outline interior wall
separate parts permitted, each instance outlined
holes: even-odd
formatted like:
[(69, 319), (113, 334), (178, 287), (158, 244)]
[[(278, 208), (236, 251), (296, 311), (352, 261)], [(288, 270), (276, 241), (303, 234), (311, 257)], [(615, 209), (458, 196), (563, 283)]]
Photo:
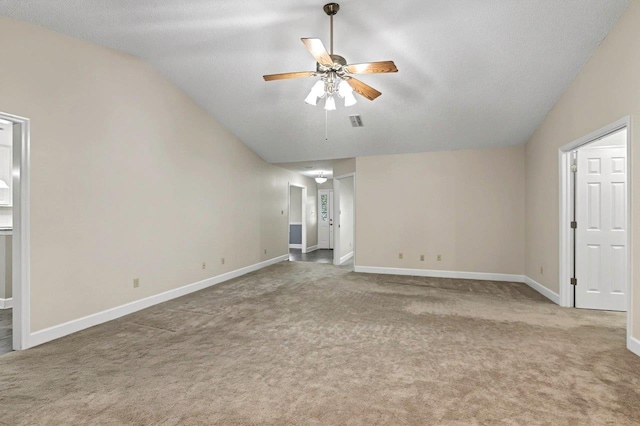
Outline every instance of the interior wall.
[(333, 189), (334, 187), (333, 183), (333, 179), (328, 179), (327, 181), (321, 184), (317, 184), (317, 190), (328, 189)]
[(624, 117), (630, 116), (632, 121), (631, 138), (631, 168), (630, 172), (632, 217), (631, 224), (631, 261), (632, 265), (631, 314), (632, 336), (640, 339), (640, 277), (637, 272), (640, 265), (640, 228), (640, 148), (640, 133), (635, 128), (640, 121), (640, 38), (637, 31), (640, 26), (640, 2), (631, 2), (629, 7), (574, 80), (526, 144), (525, 152), (526, 168), (526, 274), (533, 279), (554, 292), (558, 292), (559, 250), (559, 195), (558, 148), (565, 145)]
[[(515, 147), (362, 157), (357, 158), (356, 234), (357, 266), (364, 266), (513, 274), (523, 274), (524, 267), (524, 147)], [(425, 255), (425, 261), (420, 260), (420, 255)], [(399, 253), (403, 253), (403, 259), (399, 259)], [(440, 253), (442, 261), (436, 260)]]
[[(151, 67), (137, 58), (24, 23), (0, 17), (0, 39), (20, 41), (3, 45), (3, 58), (10, 58), (0, 66), (0, 111), (30, 118), (31, 122), (31, 333), (288, 253), (287, 228), (288, 182), (295, 182), (313, 189), (316, 181), (266, 163)], [(307, 219), (310, 245), (318, 239), (314, 214)], [(133, 278), (140, 278), (140, 288), (133, 288)], [(313, 193), (307, 204), (316, 205)]]
[(11, 234), (6, 236), (0, 236), (0, 299), (8, 299), (12, 298), (12, 238)]
[[(0, 122), (0, 128), (3, 130), (0, 130), (0, 145), (9, 146), (13, 146), (13, 130), (12, 125), (7, 122)], [(12, 207), (8, 206), (0, 206), (0, 228), (12, 228)], [(11, 180), (8, 178), (6, 183), (10, 186), (12, 185)], [(10, 191), (10, 189), (0, 189), (0, 191)], [(0, 82), (0, 90), (4, 89), (3, 88)]]
[(353, 251), (354, 235), (354, 217), (354, 177), (349, 177), (340, 180), (339, 194), (340, 198), (339, 204), (340, 206), (340, 229), (340, 238), (339, 242), (340, 246), (340, 257), (342, 258)]
[(333, 160), (333, 176), (336, 177), (343, 176), (343, 175), (356, 172), (356, 158), (346, 158), (348, 159)]
[(302, 188), (293, 186), (290, 186), (290, 217), (289, 219), (290, 223), (302, 223)]
[[(260, 219), (260, 234), (261, 260), (267, 260), (283, 254), (287, 254), (289, 250), (287, 237), (288, 233), (288, 219), (287, 214), (289, 198), (288, 189), (289, 182), (313, 188), (316, 183), (314, 179), (271, 165), (261, 160), (260, 183), (260, 203), (262, 207), (259, 209)], [(307, 230), (307, 248), (317, 245), (317, 219), (316, 214), (317, 192), (307, 190), (306, 220)]]

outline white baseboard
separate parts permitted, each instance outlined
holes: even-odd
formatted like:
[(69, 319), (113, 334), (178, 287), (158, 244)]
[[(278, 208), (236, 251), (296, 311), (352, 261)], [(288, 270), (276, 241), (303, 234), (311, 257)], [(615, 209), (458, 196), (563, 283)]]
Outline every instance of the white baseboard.
[(308, 253), (318, 250), (318, 245), (313, 245), (315, 246), (311, 246), (307, 248), (307, 253)]
[(289, 244), (289, 248), (300, 249), (302, 248), (302, 244)]
[(27, 349), (47, 342), (118, 318), (138, 311), (206, 288), (243, 275), (289, 259), (289, 255), (287, 254), (233, 271), (226, 273), (142, 299), (135, 301), (94, 314), (32, 333), (28, 336)]
[(346, 254), (346, 255), (341, 257), (339, 261), (341, 265), (353, 257), (354, 253), (352, 250), (350, 253)]
[(635, 338), (631, 336), (628, 336), (627, 343), (627, 347), (630, 351), (639, 356), (640, 356), (640, 340)]
[(537, 282), (527, 276), (523, 276), (524, 280), (523, 282), (533, 289), (535, 290), (553, 302), (559, 305), (560, 303), (560, 298), (559, 294), (554, 292)]
[(7, 309), (12, 308), (12, 298), (2, 299), (0, 297), (0, 309)]
[(466, 272), (457, 271), (435, 270), (400, 268), (384, 267), (355, 266), (355, 272), (398, 275), (422, 276), (429, 277), (450, 278), (469, 279), (514, 282), (523, 282), (523, 276), (519, 275), (492, 273)]
[(544, 296), (553, 302), (559, 304), (560, 298), (558, 294), (550, 290), (525, 275), (493, 273), (465, 272), (457, 271), (431, 270), (381, 267), (355, 266), (355, 272), (383, 274), (419, 276), (431, 277), (469, 279), (524, 283)]

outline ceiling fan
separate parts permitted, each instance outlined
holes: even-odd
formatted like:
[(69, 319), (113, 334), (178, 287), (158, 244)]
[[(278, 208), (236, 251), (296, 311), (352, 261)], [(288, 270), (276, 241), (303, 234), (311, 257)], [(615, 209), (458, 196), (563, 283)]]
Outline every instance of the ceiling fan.
[(333, 47), (333, 17), (339, 10), (340, 6), (336, 3), (327, 3), (323, 8), (324, 12), (330, 17), (330, 54), (326, 49), (321, 40), (317, 38), (301, 38), (303, 43), (317, 62), (316, 71), (309, 71), (264, 75), (263, 80), (267, 81), (316, 76), (320, 77), (305, 100), (307, 104), (316, 105), (318, 98), (325, 98), (325, 110), (335, 110), (335, 95), (345, 100), (345, 106), (350, 106), (356, 103), (353, 91), (372, 101), (382, 94), (381, 92), (353, 77), (354, 74), (389, 73), (398, 71), (393, 61), (384, 61), (354, 64), (348, 64), (344, 57), (334, 54)]

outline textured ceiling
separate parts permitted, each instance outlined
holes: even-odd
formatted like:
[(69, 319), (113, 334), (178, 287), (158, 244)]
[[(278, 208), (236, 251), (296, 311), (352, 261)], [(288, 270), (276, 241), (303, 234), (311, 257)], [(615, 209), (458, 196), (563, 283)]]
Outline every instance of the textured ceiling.
[[(362, 76), (362, 80), (384, 93), (374, 103), (360, 97), (357, 105), (329, 113), (329, 140), (325, 140), (325, 110), (302, 103), (314, 81), (310, 79), (264, 82), (262, 74), (315, 69), (313, 60), (300, 41), (300, 37), (318, 37), (329, 43), (328, 18), (322, 10), (323, 1), (293, 0), (266, 2), (259, 0), (185, 0), (170, 2), (162, 0), (19, 0), (0, 0), (0, 13), (132, 54), (147, 60), (264, 159), (271, 162), (282, 162), (521, 144), (526, 141), (624, 11), (629, 0), (539, 0), (535, 1), (419, 0), (391, 1), (369, 0), (344, 0), (335, 21), (335, 51), (352, 63), (393, 59), (400, 71), (396, 74)], [(352, 129), (347, 116), (361, 114), (365, 127)]]

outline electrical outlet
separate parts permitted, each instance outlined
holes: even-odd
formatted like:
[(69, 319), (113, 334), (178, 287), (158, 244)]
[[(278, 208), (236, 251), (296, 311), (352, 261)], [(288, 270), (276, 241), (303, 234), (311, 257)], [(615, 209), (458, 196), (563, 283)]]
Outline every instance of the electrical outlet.
[(140, 284), (139, 283), (139, 278), (134, 278), (133, 281), (133, 286), (134, 288), (138, 288)]
[(225, 258), (221, 258), (221, 264), (225, 264)]
[(542, 276), (543, 272), (543, 268), (541, 265), (540, 269), (540, 273)]
[(437, 256), (437, 261), (442, 261), (442, 256), (443, 255), (439, 254)]
[(424, 261), (425, 259), (425, 255), (423, 254), (421, 255), (420, 256), (420, 261)]
[(206, 262), (202, 262), (202, 268), (203, 270), (206, 269)]
[(399, 253), (398, 257), (399, 259), (403, 259), (403, 253)]

